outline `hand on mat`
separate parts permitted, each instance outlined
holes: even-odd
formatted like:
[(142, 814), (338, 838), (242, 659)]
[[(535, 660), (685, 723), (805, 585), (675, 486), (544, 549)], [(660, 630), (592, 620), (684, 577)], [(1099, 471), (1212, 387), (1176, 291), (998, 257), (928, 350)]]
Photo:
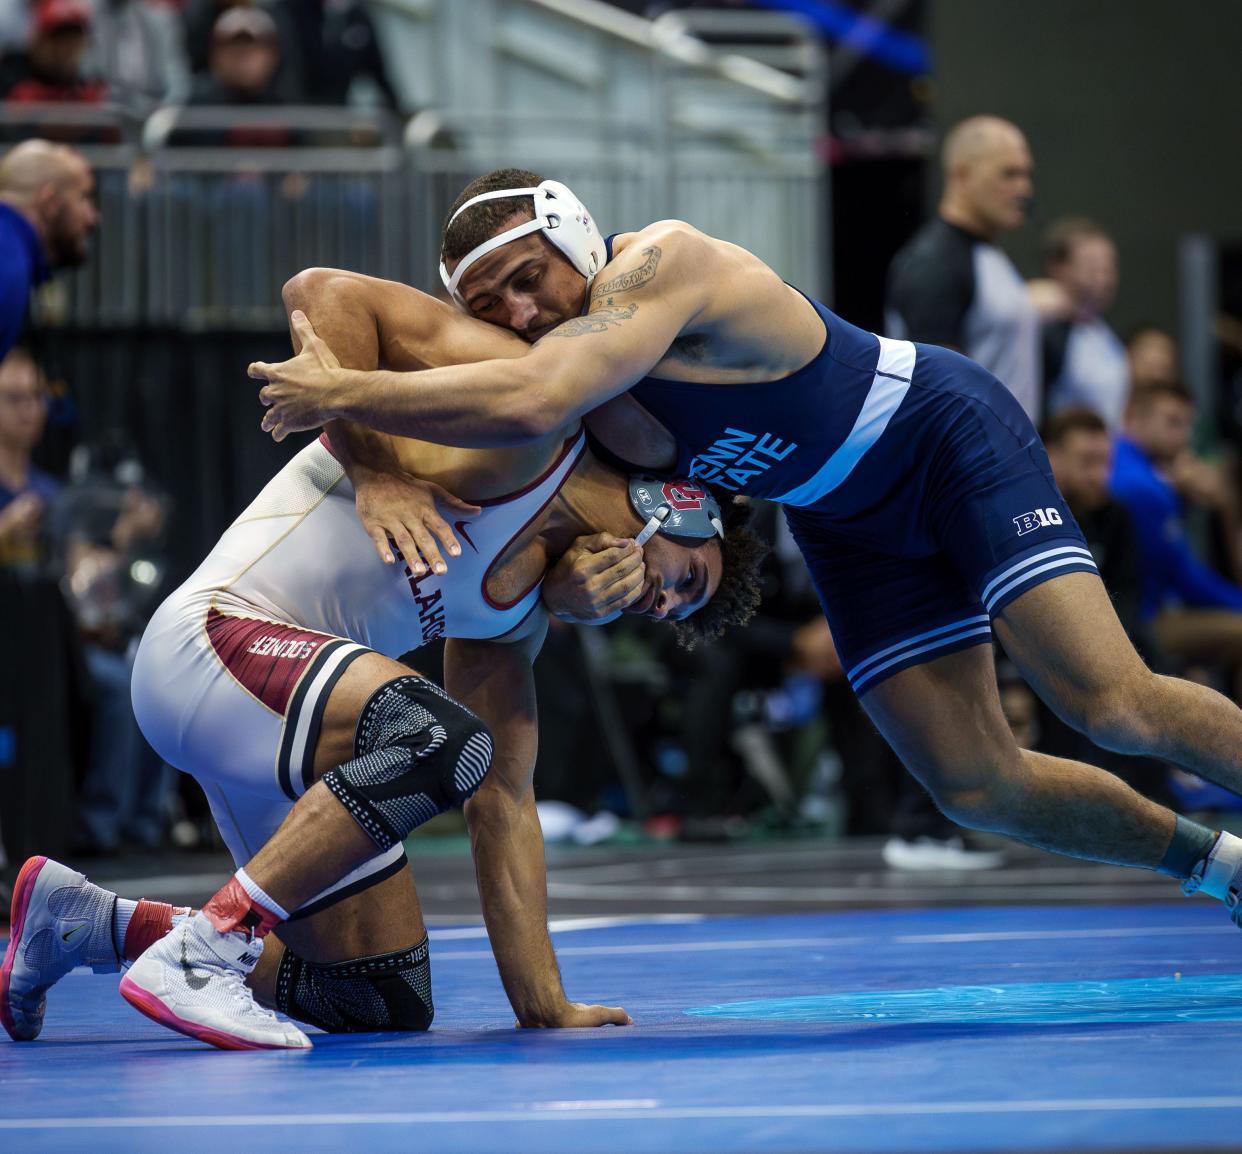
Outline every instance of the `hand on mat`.
[(252, 362), (248, 369), (248, 376), (266, 382), (258, 397), (269, 408), (262, 421), (262, 429), (271, 433), (276, 442), (282, 441), (289, 433), (317, 428), (338, 414), (332, 412), (332, 402), (338, 388), (340, 365), (332, 351), (315, 333), (308, 318), (298, 309), (290, 317), (291, 326), (302, 350), (290, 360), (275, 364)]
[(566, 1004), (555, 1019), (530, 1024), (516, 1023), (519, 1028), (585, 1028), (612, 1025), (622, 1026), (633, 1025), (633, 1020), (623, 1008), (570, 1002)]
[(544, 604), (557, 618), (576, 624), (597, 624), (612, 620), (642, 594), (645, 577), (642, 548), (631, 539), (617, 538), (605, 532), (577, 538), (545, 578), (542, 592)]
[(437, 484), (402, 473), (394, 473), (368, 469), (355, 463), (354, 472), (356, 510), (382, 561), (392, 564), (397, 552), (404, 558), (414, 576), (422, 576), (428, 569), (440, 575), (448, 570), (442, 550), (451, 557), (460, 556), (462, 546), (441, 511), (457, 522), (458, 532), (469, 542), (467, 521), (481, 512), (481, 508), (463, 501)]

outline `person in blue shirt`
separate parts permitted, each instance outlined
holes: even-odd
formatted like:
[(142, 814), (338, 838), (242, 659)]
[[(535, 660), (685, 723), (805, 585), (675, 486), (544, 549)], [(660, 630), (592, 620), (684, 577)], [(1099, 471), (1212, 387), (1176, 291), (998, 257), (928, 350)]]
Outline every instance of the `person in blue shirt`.
[(60, 482), (32, 464), (31, 455), (42, 436), (46, 414), (46, 391), (37, 365), (25, 347), (16, 347), (0, 360), (0, 567), (31, 572), (41, 569), (47, 561), (47, 541), (43, 529), (46, 510), (60, 490)]
[(1163, 382), (1146, 386), (1135, 393), (1128, 406), (1124, 434), (1118, 439), (1110, 484), (1115, 497), (1127, 506), (1136, 528), (1141, 560), (1142, 592), (1140, 612), (1163, 652), (1186, 661), (1242, 661), (1242, 589), (1195, 557), (1186, 539), (1183, 501), (1173, 480), (1179, 465), (1189, 450), (1196, 408), (1193, 397), (1181, 383)]
[[(1224, 903), (1242, 923), (1242, 840), (1176, 816), (1097, 767), (1019, 748), (1002, 710), (991, 646), (993, 629), (1026, 681), (1060, 715), (1105, 748), (1167, 759), (1228, 787), (1242, 790), (1242, 709), (1209, 688), (1151, 672), (1126, 636), (1032, 424), (1012, 394), (991, 374), (956, 351), (869, 334), (792, 288), (753, 254), (680, 221), (663, 221), (606, 238), (569, 188), (525, 170), (498, 170), (468, 185), (451, 209), (443, 239), (441, 279), (459, 310), (425, 295), (401, 310), (393, 335), (429, 333), (438, 345), (415, 372), (344, 370), (300, 310), (290, 314), (297, 354), (283, 364), (251, 364), (267, 412), (261, 425), (276, 438), (343, 419), (387, 433), (464, 446), (518, 446), (582, 415), (599, 444), (650, 469), (682, 472), (723, 492), (778, 501), (815, 580), (848, 679), (885, 738), (953, 820), (1068, 855), (1161, 871)], [(395, 286), (320, 269), (286, 285), (286, 300), (313, 299), (315, 308), (356, 311), (359, 325), (387, 324), (375, 308)], [(668, 615), (680, 595), (648, 572), (628, 607), (651, 616)]]
[(0, 160), (0, 359), (15, 345), (25, 324), (32, 289), (46, 280), (54, 269), (79, 266), (87, 259), (90, 237), (98, 223), (92, 170), (79, 153), (68, 147), (33, 138), (13, 147)]

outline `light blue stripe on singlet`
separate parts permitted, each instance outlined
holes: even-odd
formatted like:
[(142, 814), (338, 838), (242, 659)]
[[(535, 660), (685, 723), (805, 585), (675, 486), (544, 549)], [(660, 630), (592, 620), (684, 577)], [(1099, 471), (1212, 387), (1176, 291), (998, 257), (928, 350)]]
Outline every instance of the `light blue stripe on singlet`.
[(794, 506), (811, 505), (843, 483), (864, 455), (879, 439), (908, 391), (916, 355), (914, 344), (879, 336), (880, 354), (871, 386), (853, 427), (844, 441), (815, 475), (798, 487), (772, 499), (777, 502)]
[[(884, 658), (903, 650), (908, 650), (919, 642), (936, 637), (941, 639), (931, 645), (918, 649), (917, 653), (944, 643), (944, 635), (966, 628), (984, 626), (990, 627), (990, 618), (985, 614), (970, 617), (909, 637), (878, 651), (856, 664), (846, 675), (851, 682), (870, 666)], [(903, 653), (897, 660), (903, 659), (907, 654)]]

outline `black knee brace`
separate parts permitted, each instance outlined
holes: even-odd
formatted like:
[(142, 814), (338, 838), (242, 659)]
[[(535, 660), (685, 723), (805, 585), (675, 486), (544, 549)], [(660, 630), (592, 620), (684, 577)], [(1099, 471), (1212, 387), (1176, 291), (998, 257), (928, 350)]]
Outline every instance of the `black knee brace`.
[(363, 709), (356, 729), (354, 759), (328, 772), (321, 780), (383, 851), (406, 837), (412, 830), (446, 809), (460, 806), (475, 793), (491, 765), (492, 737), (483, 722), (434, 684), (421, 677), (411, 676), (391, 680), (376, 690)]
[(276, 1008), (293, 1018), (331, 1032), (424, 1031), (431, 1025), (433, 1014), (428, 940), (425, 936), (420, 944), (410, 949), (331, 964), (308, 963), (286, 947), (276, 975)]

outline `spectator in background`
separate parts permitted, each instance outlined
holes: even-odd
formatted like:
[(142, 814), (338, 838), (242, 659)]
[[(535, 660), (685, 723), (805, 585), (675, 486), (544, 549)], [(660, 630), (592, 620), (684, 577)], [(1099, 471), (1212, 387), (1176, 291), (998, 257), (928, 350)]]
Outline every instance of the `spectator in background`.
[(1103, 416), (1086, 407), (1069, 407), (1050, 418), (1042, 434), (1056, 482), (1084, 534), (1124, 629), (1139, 648), (1143, 649), (1139, 611), (1142, 592), (1135, 527), (1127, 508), (1114, 498), (1109, 486), (1113, 459), (1113, 441)]
[(279, 96), (278, 103), (300, 103), (306, 99), (304, 82), (299, 68), (300, 58), (294, 49), (298, 38), (290, 6), (282, 0), (272, 0), (265, 4), (257, 4), (252, 0), (186, 0), (180, 12), (183, 29), (183, 41), (190, 68), (195, 81), (209, 74), (215, 28), (221, 16), (233, 9), (242, 8), (256, 9), (268, 15), (275, 25), (277, 42), (281, 50), (281, 59), (274, 83)]
[(232, 7), (221, 14), (212, 30), (208, 73), (195, 81), (191, 103), (202, 105), (259, 105), (280, 104), (282, 100), (275, 79), (281, 63), (281, 49), (274, 20), (263, 9), (248, 7)]
[(99, 220), (93, 198), (95, 178), (82, 156), (68, 147), (31, 139), (12, 148), (0, 160), (0, 358), (15, 344), (26, 320), (31, 289), (46, 280), (53, 268), (78, 266), (87, 258), (89, 239)]
[(6, 569), (34, 573), (42, 571), (48, 563), (47, 537), (44, 531), (46, 512), (60, 490), (60, 482), (32, 465), (32, 454), (42, 435), (46, 416), (46, 393), (38, 366), (28, 350), (20, 346), (11, 349), (0, 363), (0, 565)]
[(144, 485), (143, 469), (123, 436), (114, 433), (91, 448), (75, 451), (72, 481), (57, 498), (50, 521), (64, 572), (63, 587), (78, 628), (93, 689), (94, 704), (88, 769), (79, 794), (76, 853), (94, 854), (115, 852), (124, 840), (145, 849), (161, 845), (172, 786), (171, 773), (145, 742), (136, 724), (130, 702), (130, 683), (137, 640), (158, 596), (159, 580), (165, 567), (158, 543), (166, 520), (162, 498)]
[(0, 60), (0, 99), (14, 103), (50, 102), (98, 103), (107, 98), (107, 85), (84, 68), (91, 22), (91, 7), (82, 0), (37, 0), (32, 8), (30, 39), (25, 51), (11, 52)]
[(1180, 379), (1178, 346), (1170, 333), (1154, 326), (1140, 326), (1132, 331), (1126, 343), (1126, 348), (1131, 388), (1136, 391), (1153, 384), (1176, 384)]
[(30, 16), (28, 0), (0, 0), (0, 57), (10, 52), (24, 48), (28, 40), (30, 27)]
[(1039, 320), (1023, 278), (995, 241), (1002, 233), (1019, 228), (1027, 219), (1033, 191), (1031, 153), (1022, 132), (1009, 121), (981, 115), (959, 123), (946, 137), (942, 155), (944, 190), (937, 216), (917, 232), (895, 257), (889, 271), (885, 321), (891, 336), (955, 348), (990, 370), (1014, 395), (1037, 424), (1041, 414), (1042, 378)]
[[(1141, 618), (1150, 625), (1161, 651), (1184, 662), (1226, 663), (1235, 670), (1242, 668), (1242, 589), (1197, 560), (1186, 541), (1183, 502), (1172, 479), (1188, 455), (1195, 414), (1194, 398), (1182, 384), (1152, 384), (1133, 392), (1127, 411), (1124, 434), (1118, 442), (1111, 479), (1112, 491), (1128, 508), (1138, 533), (1142, 578)], [(1235, 699), (1242, 701), (1242, 686), (1234, 684)]]
[(86, 68), (106, 81), (110, 99), (125, 105), (137, 115), (146, 115), (158, 104), (182, 104), (190, 93), (190, 72), (178, 19), (169, 7), (146, 0), (96, 0)]
[(361, 80), (369, 84), (375, 100), (387, 108), (397, 108), (397, 95), (389, 78), (374, 26), (364, 4), (354, 0), (301, 0), (289, 11), (295, 27), (295, 44), (300, 57), (300, 70), (305, 101), (309, 103), (343, 105), (359, 98), (355, 81)]
[(1112, 432), (1121, 428), (1130, 385), (1126, 347), (1103, 318), (1115, 299), (1118, 281), (1117, 253), (1113, 241), (1101, 228), (1085, 218), (1067, 218), (1054, 223), (1044, 236), (1044, 268), (1049, 280), (1032, 282), (1031, 295), (1043, 318), (1043, 367), (1048, 411), (1053, 414), (1070, 407), (1084, 407), (1100, 415)]

